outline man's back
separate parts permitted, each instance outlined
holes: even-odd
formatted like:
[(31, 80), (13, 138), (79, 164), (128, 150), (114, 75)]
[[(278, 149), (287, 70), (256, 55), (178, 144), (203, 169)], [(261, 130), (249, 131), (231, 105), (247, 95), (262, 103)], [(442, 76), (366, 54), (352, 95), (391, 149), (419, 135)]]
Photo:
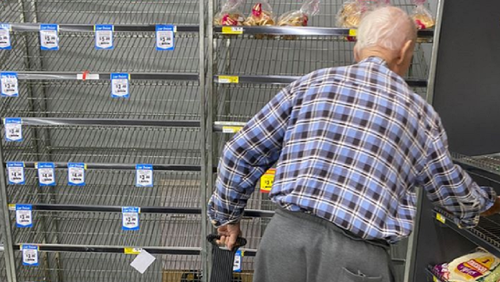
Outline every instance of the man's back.
[(413, 225), (412, 221), (415, 211), (414, 206), (415, 196), (412, 187), (425, 163), (426, 149), (430, 128), (439, 120), (430, 106), (420, 97), (412, 92), (402, 78), (388, 69), (384, 61), (374, 56), (356, 65), (338, 68), (332, 68), (316, 71), (294, 83), (286, 89), (291, 108), (283, 140), (283, 147), (277, 165), (277, 172), (271, 198), (285, 208), (294, 211), (308, 211), (337, 225), (363, 238), (396, 240), (409, 234)]

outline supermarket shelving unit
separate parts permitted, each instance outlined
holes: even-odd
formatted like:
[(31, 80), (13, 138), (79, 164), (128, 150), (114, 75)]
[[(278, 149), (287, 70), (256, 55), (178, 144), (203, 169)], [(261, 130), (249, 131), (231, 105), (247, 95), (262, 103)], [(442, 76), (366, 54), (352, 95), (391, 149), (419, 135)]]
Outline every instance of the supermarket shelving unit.
[[(274, 96), (285, 86), (300, 77), (317, 69), (354, 64), (352, 52), (354, 43), (345, 39), (352, 33), (349, 29), (335, 27), (335, 16), (342, 5), (343, 1), (321, 1), (319, 14), (309, 18), (309, 27), (243, 27), (234, 34), (234, 30), (229, 30), (219, 26), (213, 26), (213, 15), (220, 10), (222, 1), (211, 1), (208, 5), (209, 10), (208, 31), (208, 41), (213, 43), (208, 48), (207, 57), (209, 62), (213, 62), (213, 67), (207, 70), (207, 87), (210, 94), (206, 110), (208, 114), (207, 128), (214, 124), (223, 128), (223, 133), (217, 132), (212, 133), (212, 138), (208, 140), (209, 154), (208, 161), (210, 167), (216, 164), (226, 141), (236, 132)], [(428, 59), (425, 54), (432, 46), (434, 30), (421, 30), (419, 34), (419, 40), (410, 72), (406, 79), (408, 83), (418, 93), (425, 97), (429, 74)], [(392, 254), (397, 270), (397, 281), (402, 281), (405, 269), (407, 241), (403, 241), (392, 249)], [(251, 199), (252, 208), (272, 211), (275, 207), (265, 194), (257, 189)], [(300, 9), (301, 2), (282, 0), (270, 3), (276, 16), (288, 11)], [(268, 221), (264, 219), (248, 226), (250, 232), (242, 231), (246, 234), (262, 234), (250, 240), (249, 247), (256, 248), (264, 231)], [(412, 1), (398, 0), (391, 3), (410, 12), (413, 8)], [(247, 1), (242, 11), (247, 15), (255, 1)], [(245, 269), (252, 269), (252, 258), (243, 260)], [(215, 179), (215, 174), (207, 177), (210, 192)]]
[[(213, 16), (220, 6), (219, 1), (171, 0), (126, 1), (122, 0), (101, 1), (93, 0), (8, 0), (0, 2), (0, 22), (11, 24), (12, 50), (0, 51), (0, 71), (18, 72), (19, 98), (0, 98), (0, 117), (21, 117), (23, 122), (23, 142), (5, 142), (3, 125), (1, 131), (0, 162), (21, 161), (25, 163), (26, 185), (7, 185), (5, 170), (0, 170), (0, 240), (5, 248), (0, 259), (0, 280), (12, 282), (39, 281), (63, 282), (96, 281), (207, 281), (210, 264), (209, 247), (204, 238), (210, 228), (206, 215), (206, 203), (213, 189), (217, 159), (225, 142), (285, 85), (313, 70), (353, 63), (351, 52), (354, 43), (344, 39), (349, 29), (335, 28), (335, 16), (343, 1), (322, 1), (319, 14), (310, 19), (310, 27), (244, 27), (241, 35), (226, 35), (220, 27), (213, 27)], [(246, 247), (241, 281), (250, 281), (256, 247), (275, 208), (266, 195), (257, 191), (250, 200), (243, 222), (243, 228), (249, 243)], [(425, 30), (418, 33), (421, 39), (407, 80), (417, 93), (425, 95), (429, 74), (426, 53), (434, 32)], [(40, 51), (38, 31), (41, 23), (59, 24), (60, 51)], [(174, 51), (155, 51), (155, 28), (156, 24), (172, 24), (176, 26)], [(114, 24), (114, 50), (95, 50), (93, 26), (97, 24)], [(110, 98), (110, 73), (130, 73), (130, 99)], [(135, 256), (130, 254), (130, 248), (144, 248), (158, 259), (143, 275), (128, 266)], [(121, 209), (124, 205), (141, 207), (139, 231), (121, 231)], [(11, 204), (33, 205), (34, 228), (17, 228)], [(85, 186), (75, 187), (67, 184), (67, 166), (68, 162), (83, 162), (87, 165)], [(36, 168), (36, 162), (54, 162), (57, 186), (39, 187)], [(135, 164), (153, 164), (155, 186), (146, 188), (135, 187)], [(38, 267), (23, 266), (19, 249), (21, 244), (39, 245), (40, 263)], [(280, 0), (272, 4), (276, 15), (301, 8), (299, 2)], [(403, 243), (393, 249), (393, 256), (402, 275), (407, 245)], [(410, 11), (413, 7), (410, 0), (392, 0), (394, 4)], [(252, 1), (248, 1), (243, 13), (250, 13)], [(229, 78), (230, 82), (237, 76), (238, 83), (224, 83)], [(291, 40), (280, 39), (282, 35), (293, 36)], [(259, 34), (273, 35), (259, 40)]]
[[(24, 1), (2, 1), (0, 15), (2, 22), (11, 24), (12, 50), (0, 52), (0, 70), (18, 72), (20, 97), (0, 99), (1, 117), (21, 117), (23, 121), (23, 142), (1, 142), (1, 161), (25, 161), (26, 185), (6, 185), (2, 174), (3, 208), (10, 204), (33, 204), (33, 228), (19, 228), (15, 226), (14, 211), (7, 213), (6, 259), (13, 264), (7, 272), (10, 281), (179, 281), (185, 271), (202, 270), (203, 224), (201, 197), (204, 178), (203, 127), (203, 112), (200, 106), (203, 96), (203, 41), (203, 5), (194, 0), (136, 1), (87, 1), (28, 0)], [(43, 23), (59, 24), (60, 51), (40, 51), (38, 30)], [(172, 24), (176, 26), (175, 51), (156, 51), (155, 46), (155, 28), (156, 24)], [(156, 255), (157, 261), (142, 275), (128, 266), (135, 256), (126, 253), (129, 247), (143, 248)], [(94, 28), (95, 24), (114, 24), (114, 50), (95, 50), (94, 45)], [(130, 73), (130, 99), (110, 98), (110, 73)], [(121, 206), (141, 206), (140, 231), (121, 231)], [(39, 187), (35, 164), (43, 161), (56, 163), (56, 187)], [(70, 161), (87, 163), (86, 186), (74, 187), (67, 185), (67, 165)], [(135, 186), (135, 164), (153, 164), (155, 186), (139, 188)], [(40, 266), (34, 267), (21, 265), (20, 244), (37, 244), (40, 252)]]
[[(440, 115), (443, 125), (447, 132), (449, 141), (449, 148), (455, 163), (459, 165), (480, 185), (493, 187), (498, 194), (500, 190), (500, 135), (498, 134), (499, 118), (497, 107), (500, 102), (498, 94), (500, 71), (498, 67), (497, 51), (500, 47), (500, 41), (496, 35), (500, 33), (500, 27), (497, 23), (498, 17), (489, 11), (500, 9), (500, 2), (490, 0), (480, 0), (473, 3), (466, 1), (441, 1), (439, 12), (442, 19), (436, 28), (438, 36), (433, 45), (439, 45), (433, 57), (431, 69), (432, 71), (428, 99)], [(439, 281), (429, 270), (435, 265), (451, 261), (472, 251), (477, 247), (482, 247), (496, 256), (500, 256), (500, 216), (481, 217), (477, 227), (470, 229), (461, 229), (455, 223), (453, 217), (444, 210), (435, 207), (425, 198), (421, 201), (418, 234), (415, 238), (415, 257), (413, 266), (412, 281)], [(460, 14), (467, 14), (468, 19), (475, 24), (457, 29), (457, 23), (461, 22)], [(463, 34), (470, 34), (460, 47), (456, 44)]]

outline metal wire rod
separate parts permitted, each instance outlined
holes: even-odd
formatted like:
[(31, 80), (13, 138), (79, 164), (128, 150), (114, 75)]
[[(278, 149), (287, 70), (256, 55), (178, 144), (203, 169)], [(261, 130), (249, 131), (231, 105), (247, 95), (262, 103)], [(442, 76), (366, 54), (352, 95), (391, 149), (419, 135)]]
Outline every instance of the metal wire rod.
[[(99, 212), (122, 212), (122, 206), (107, 206), (75, 205), (49, 204), (32, 204), (32, 210), (37, 211), (76, 211)], [(201, 214), (201, 209), (197, 208), (180, 208), (158, 207), (141, 207), (141, 213), (159, 213), (166, 214), (164, 213), (175, 214)], [(249, 209), (244, 211), (243, 216), (256, 217), (272, 217), (275, 213), (272, 211), (267, 211), (253, 210)]]
[[(114, 32), (154, 32), (157, 25), (145, 24), (138, 24), (130, 25), (119, 24), (114, 26)], [(86, 24), (59, 24), (59, 31), (64, 32), (94, 32), (94, 25)], [(40, 24), (32, 23), (12, 23), (11, 25), (12, 31), (27, 32), (39, 32), (40, 28)], [(197, 33), (199, 30), (199, 26), (195, 25), (176, 25), (175, 27), (176, 32), (184, 32)], [(55, 21), (54, 24), (58, 24)]]

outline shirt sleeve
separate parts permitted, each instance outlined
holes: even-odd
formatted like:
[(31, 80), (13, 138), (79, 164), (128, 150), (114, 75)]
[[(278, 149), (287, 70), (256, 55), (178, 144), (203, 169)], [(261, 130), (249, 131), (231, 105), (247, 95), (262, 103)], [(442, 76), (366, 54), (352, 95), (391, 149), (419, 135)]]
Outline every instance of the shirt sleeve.
[(225, 146), (218, 167), (218, 175), (215, 186), (215, 190), (208, 204), (208, 213), (213, 225), (217, 227), (238, 221), (241, 216), (249, 198), (253, 192), (256, 184), (263, 173), (277, 161), (281, 153), (283, 141), (292, 107), (291, 100), (287, 87), (280, 92), (231, 139)]
[(454, 164), (448, 149), (447, 136), (438, 119), (437, 126), (431, 131), (431, 135), (427, 144), (427, 155), (426, 164), (420, 174), (421, 184), (428, 193), (428, 197), (432, 202), (441, 206), (454, 214), (456, 218), (456, 222), (460, 227), (469, 228), (476, 226), (479, 220), (479, 214), (487, 210), (494, 204), (496, 197), (495, 191), (490, 187), (481, 187), (471, 179), (471, 177), (459, 166)]

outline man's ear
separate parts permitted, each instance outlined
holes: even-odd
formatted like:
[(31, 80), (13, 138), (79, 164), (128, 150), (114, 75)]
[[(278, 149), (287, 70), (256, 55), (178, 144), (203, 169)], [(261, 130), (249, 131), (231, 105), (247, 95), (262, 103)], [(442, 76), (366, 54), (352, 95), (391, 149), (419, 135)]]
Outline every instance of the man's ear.
[(412, 40), (407, 40), (401, 49), (397, 59), (397, 65), (402, 65), (405, 59), (409, 53), (413, 52), (412, 47)]
[(359, 51), (357, 47), (357, 43), (354, 47), (353, 51), (354, 55), (354, 57), (355, 61), (359, 63), (360, 59), (360, 56)]

